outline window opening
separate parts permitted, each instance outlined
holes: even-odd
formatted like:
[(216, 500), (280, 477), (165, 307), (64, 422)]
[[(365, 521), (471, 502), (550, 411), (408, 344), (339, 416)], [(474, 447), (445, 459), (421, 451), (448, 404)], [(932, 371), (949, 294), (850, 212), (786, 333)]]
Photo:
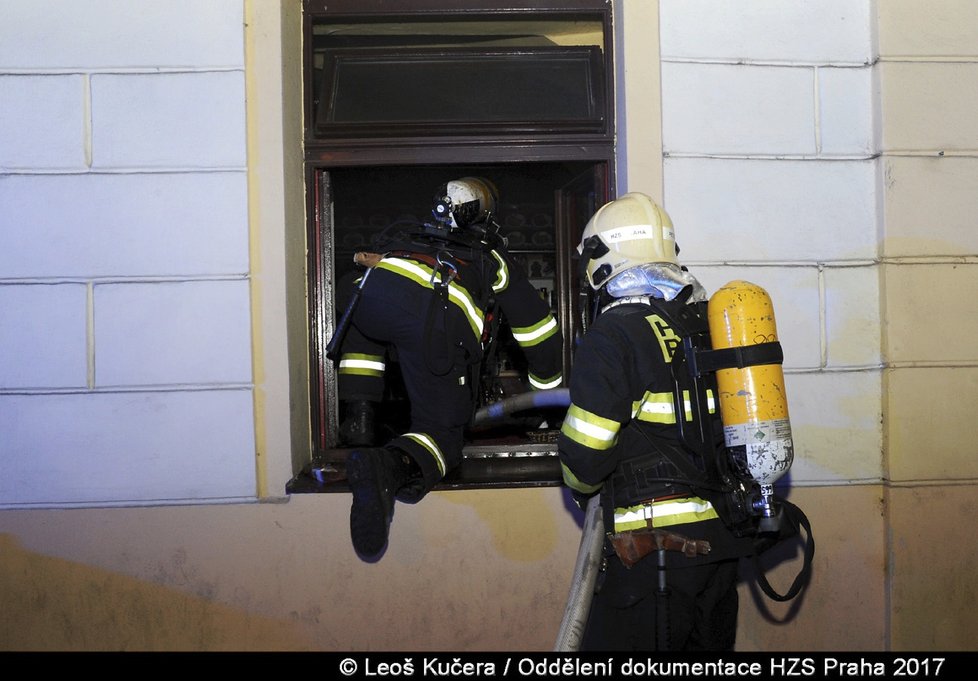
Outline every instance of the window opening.
[[(343, 463), (349, 451), (338, 448), (337, 430), (341, 419), (335, 366), (324, 352), (343, 310), (337, 308), (337, 284), (354, 269), (353, 253), (369, 249), (371, 239), (397, 223), (430, 221), (434, 189), (447, 180), (467, 176), (488, 177), (499, 186), (500, 199), (496, 219), (511, 255), (520, 262), (561, 327), (564, 338), (563, 373), (568, 379), (579, 322), (576, 246), (587, 219), (613, 193), (613, 118), (610, 114), (610, 12), (605, 2), (578, 0), (588, 11), (508, 17), (470, 13), (461, 21), (452, 13), (413, 15), (405, 9), (396, 17), (306, 16), (306, 158), (309, 205), (309, 287), (312, 357), (313, 458), (288, 485), (287, 492), (345, 491)], [(529, 412), (515, 407), (500, 417), (486, 418), (484, 408), (467, 430), (463, 467), (445, 479), (440, 488), (498, 487), (561, 484), (555, 442), (566, 406), (535, 405)], [(513, 69), (540, 74), (570, 54), (573, 65), (554, 80), (576, 103), (569, 107), (553, 96), (528, 103), (530, 107), (481, 105), (447, 114), (439, 107), (402, 107), (371, 97), (391, 83), (389, 73), (374, 77), (356, 69), (390, 66), (390, 54), (410, 57), (407, 71), (419, 86), (430, 87), (449, 72), (476, 82), (482, 68), (472, 63), (504, 55), (496, 77), (515, 78)], [(527, 393), (524, 359), (505, 320), (482, 369), (493, 379), (482, 386), (478, 407)], [(408, 408), (394, 358), (379, 419), (391, 430), (405, 426)], [(350, 109), (335, 96), (345, 77), (358, 84), (373, 83), (371, 96), (355, 95)], [(357, 64), (352, 54), (367, 59)]]

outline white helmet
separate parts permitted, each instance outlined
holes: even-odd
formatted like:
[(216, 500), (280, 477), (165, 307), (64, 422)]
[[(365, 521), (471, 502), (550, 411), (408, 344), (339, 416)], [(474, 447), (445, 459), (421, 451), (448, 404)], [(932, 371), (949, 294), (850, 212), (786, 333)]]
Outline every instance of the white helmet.
[(645, 194), (632, 191), (602, 206), (587, 223), (577, 250), (581, 258), (582, 276), (586, 276), (589, 284), (595, 291), (620, 272), (642, 264), (651, 263), (667, 263), (678, 265), (674, 228), (668, 213)]
[(450, 229), (476, 228), (495, 212), (498, 192), (494, 184), (489, 179), (474, 177), (463, 177), (446, 183), (438, 188), (434, 201), (433, 215), (439, 223)]

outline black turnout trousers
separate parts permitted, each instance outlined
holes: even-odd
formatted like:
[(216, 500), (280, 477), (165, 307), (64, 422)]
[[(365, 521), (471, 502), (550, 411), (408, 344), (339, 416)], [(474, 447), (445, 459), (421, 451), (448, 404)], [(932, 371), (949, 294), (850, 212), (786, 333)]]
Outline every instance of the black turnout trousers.
[[(443, 305), (431, 290), (417, 286), (398, 275), (378, 269), (371, 273), (364, 287), (344, 344), (344, 352), (384, 357), (388, 345), (394, 347), (410, 406), (410, 424), (407, 432), (394, 438), (386, 446), (403, 450), (416, 461), (423, 474), (424, 488), (413, 493), (421, 496), (446, 474), (461, 463), (464, 429), (472, 417), (473, 402), (469, 376), (473, 361), (478, 362), (477, 348), (466, 320), (454, 305)], [(373, 376), (341, 376), (341, 394), (380, 401), (383, 393), (383, 380)], [(405, 490), (405, 501), (413, 501), (411, 490)]]
[[(657, 554), (651, 554), (628, 570), (614, 555), (608, 557), (606, 569), (599, 576), (581, 646), (581, 651), (733, 651), (735, 643), (738, 609), (738, 559), (672, 568), (665, 570), (666, 598), (660, 597)], [(665, 606), (669, 612), (659, 612)]]

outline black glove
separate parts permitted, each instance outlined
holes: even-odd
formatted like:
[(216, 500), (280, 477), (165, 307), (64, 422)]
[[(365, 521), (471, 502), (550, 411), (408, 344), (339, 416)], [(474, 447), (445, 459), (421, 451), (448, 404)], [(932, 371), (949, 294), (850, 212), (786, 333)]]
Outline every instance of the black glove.
[(585, 493), (574, 490), (572, 490), (572, 496), (575, 503), (582, 511), (586, 511), (589, 501), (596, 493)]

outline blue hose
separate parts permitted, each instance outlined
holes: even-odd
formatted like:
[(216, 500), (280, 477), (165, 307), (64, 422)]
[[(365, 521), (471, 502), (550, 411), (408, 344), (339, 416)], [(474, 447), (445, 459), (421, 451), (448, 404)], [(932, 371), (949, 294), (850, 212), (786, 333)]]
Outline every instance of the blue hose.
[(531, 409), (554, 407), (566, 407), (570, 406), (569, 388), (556, 388), (555, 389), (531, 391), (508, 397), (480, 408), (474, 416), (472, 425), (483, 425), (487, 422), (500, 420), (515, 413)]

